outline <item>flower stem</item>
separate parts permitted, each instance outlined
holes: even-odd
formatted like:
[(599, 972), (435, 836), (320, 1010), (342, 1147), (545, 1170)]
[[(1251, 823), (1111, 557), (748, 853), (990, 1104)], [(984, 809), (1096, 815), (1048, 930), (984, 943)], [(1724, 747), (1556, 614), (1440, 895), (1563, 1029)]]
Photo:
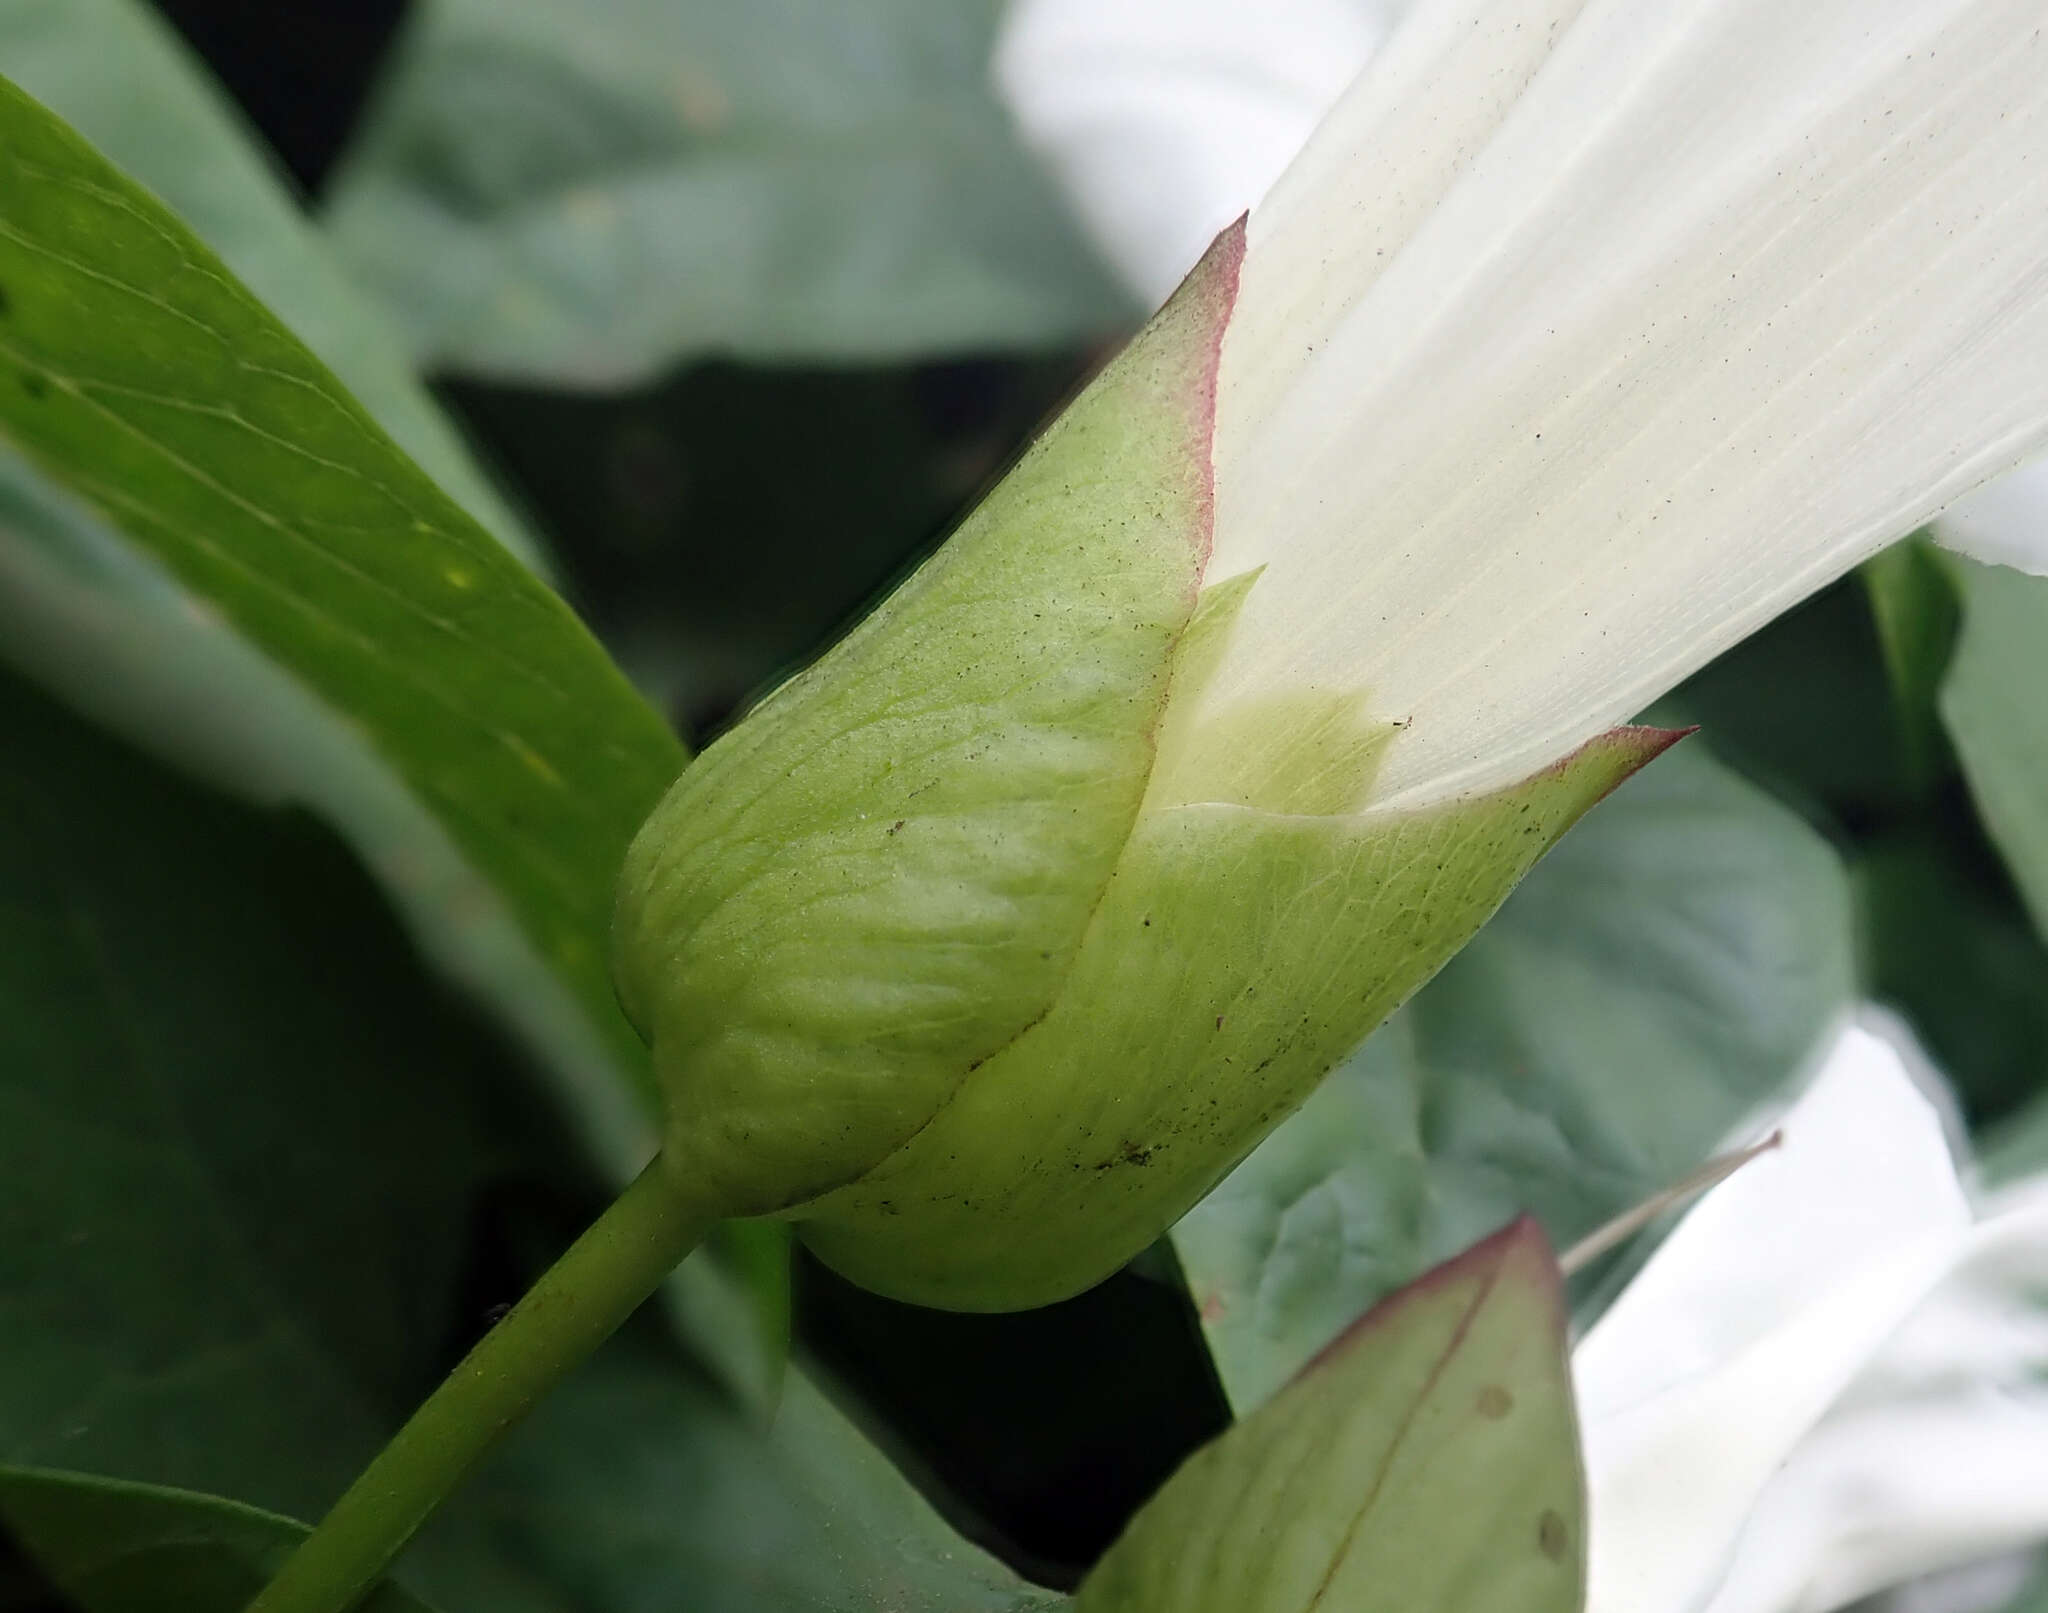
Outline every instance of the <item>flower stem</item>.
[(1569, 1278), (1592, 1261), (1622, 1243), (1667, 1211), (1707, 1191), (1763, 1154), (1782, 1146), (1783, 1133), (1775, 1130), (1759, 1142), (1715, 1158), (1671, 1186), (1597, 1229), (1559, 1257), (1559, 1269)]
[(700, 1199), (678, 1187), (659, 1156), (478, 1343), (363, 1472), (249, 1607), (246, 1613), (345, 1613), (363, 1598), (407, 1542), (504, 1433), (623, 1322), (707, 1232), (717, 1217)]

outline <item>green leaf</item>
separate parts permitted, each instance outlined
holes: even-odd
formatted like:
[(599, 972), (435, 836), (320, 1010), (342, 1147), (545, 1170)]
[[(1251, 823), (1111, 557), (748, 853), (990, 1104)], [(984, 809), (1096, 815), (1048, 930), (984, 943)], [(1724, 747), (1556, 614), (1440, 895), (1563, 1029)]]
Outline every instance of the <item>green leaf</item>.
[[(1950, 830), (1914, 825), (1866, 836), (1852, 868), (1870, 996), (1905, 1012), (1974, 1123), (2005, 1114), (2048, 1085), (2048, 953), (1992, 852)], [(1966, 803), (1953, 816), (1967, 820)]]
[[(204, 458), (150, 457), (147, 436), (118, 488), (96, 481), (106, 467), (90, 430), (40, 467), (0, 449), (0, 641), (6, 657), (145, 749), (257, 800), (308, 801), (340, 827), (387, 886), (435, 962), (484, 997), (545, 1061), (585, 1142), (620, 1181), (638, 1168), (649, 1136), (643, 1048), (618, 1016), (602, 960), (617, 855), (683, 754), (558, 604), (499, 555), (399, 455), (261, 309), (223, 280), (215, 287), (239, 312), (229, 336), (247, 347), (280, 346), (303, 385), (359, 437), (360, 458), (270, 489), (282, 527), (243, 526), (244, 554), (221, 552), (212, 519), (195, 535), (155, 529), (132, 499), (204, 471)], [(121, 0), (0, 0), (0, 57), (79, 116), (191, 213), (209, 239), (373, 405), (380, 424), (523, 554), (531, 549), (413, 377), (396, 343), (328, 259), (322, 245), (155, 14)], [(333, 563), (347, 571), (372, 543), (387, 556), (384, 575), (358, 575), (402, 609), (410, 575), (478, 555), (477, 602), (404, 668), (375, 616), (321, 629), (351, 631), (358, 656), (294, 635), (312, 607), (279, 542), (335, 479), (383, 475), (393, 467), (453, 537), (432, 542), (391, 516), (335, 543)], [(777, 1368), (779, 1331), (700, 1258), (677, 1280), (685, 1326), (735, 1383), (762, 1395)], [(7, 116), (62, 148), (69, 175), (157, 249), (190, 253), (197, 279), (216, 272), (175, 221), (12, 95)], [(60, 327), (0, 314), (0, 347), (27, 338), (89, 361), (97, 340), (91, 307), (72, 307)], [(168, 304), (137, 303), (132, 317), (183, 331), (188, 345), (156, 354), (166, 398), (175, 401), (200, 331)], [(590, 757), (569, 779), (576, 824), (549, 810), (564, 795), (511, 761), (519, 753), (559, 757), (564, 748)], [(464, 686), (472, 717), (406, 704), (405, 675)], [(222, 424), (229, 474), (215, 489), (231, 503), (266, 491)], [(20, 441), (42, 412), (11, 375), (0, 403), (0, 424)], [(19, 210), (33, 198), (10, 192), (0, 207), (1, 251), (21, 248)], [(318, 417), (285, 409), (275, 446)], [(207, 547), (221, 566), (199, 571), (179, 545)], [(524, 640), (493, 644), (508, 623), (524, 623)], [(118, 240), (92, 240), (85, 250), (119, 256)], [(374, 723), (398, 706), (402, 732)], [(524, 667), (524, 688), (502, 679), (508, 666)], [(268, 603), (269, 635), (251, 627)]]
[[(0, 1461), (70, 1470), (71, 1478), (0, 1486), (0, 1520), (77, 1592), (68, 1564), (112, 1576), (82, 1605), (122, 1613), (168, 1564), (158, 1547), (189, 1540), (194, 1584), (242, 1586), (274, 1528), (226, 1502), (174, 1497), (129, 1506), (134, 1483), (168, 1484), (316, 1517), (411, 1409), (480, 1318), (462, 1301), (480, 1190), (505, 1178), (586, 1186), (534, 1135), (501, 1045), (422, 975), (374, 888), (314, 823), (217, 798), (98, 734), (35, 689), (0, 675), (0, 1128)], [(479, 1613), (561, 1609), (565, 1584), (597, 1579), (584, 1608), (630, 1610), (653, 1573), (673, 1606), (826, 1607), (842, 1581), (855, 1608), (890, 1608), (899, 1583), (923, 1588), (911, 1606), (979, 1611), (1038, 1605), (1013, 1577), (950, 1536), (904, 1481), (800, 1380), (774, 1437), (691, 1370), (657, 1328), (646, 1326), (599, 1358), (511, 1444), (453, 1524), (427, 1541), (411, 1571), (446, 1587), (444, 1606)], [(762, 1581), (794, 1586), (781, 1604), (748, 1601)]]
[(164, 200), (337, 376), (420, 466), (521, 557), (534, 562), (538, 551), (414, 375), (404, 348), (382, 314), (341, 270), (315, 227), (303, 216), (277, 170), (198, 63), (153, 8), (133, 0), (0, 0), (0, 59), (12, 80), (78, 129), (106, 156)]
[[(642, 1339), (618, 1339), (513, 1436), (507, 1451), (433, 1523), (400, 1572), (441, 1607), (466, 1613), (558, 1613), (565, 1605), (600, 1613), (655, 1607), (689, 1608), (690, 1613), (1051, 1613), (1070, 1599), (1032, 1587), (953, 1533), (880, 1454), (806, 1380), (796, 1380), (772, 1435), (764, 1435)], [(33, 1557), (83, 1613), (238, 1613), (308, 1529), (302, 1522), (211, 1496), (60, 1471), (0, 1467), (0, 1515), (33, 1544)], [(365, 1613), (421, 1613), (430, 1603), (390, 1582), (365, 1605)]]
[(1979, 1164), (1986, 1185), (2002, 1187), (2029, 1176), (2048, 1172), (2048, 1092), (2043, 1092), (2025, 1107), (1993, 1128), (1979, 1143)]
[[(491, 1003), (553, 1070), (587, 1139), (624, 1179), (645, 1155), (646, 1116), (598, 1026), (415, 793), (371, 750), (363, 733), (240, 635), (235, 624), (172, 577), (93, 510), (13, 453), (0, 451), (0, 654), (139, 747), (252, 799), (308, 801), (340, 828), (388, 888), (439, 965)], [(401, 348), (370, 303), (352, 288), (198, 66), (150, 7), (121, 0), (0, 0), (0, 62), (181, 210), (198, 232), (355, 391), (402, 447), (521, 555), (532, 548), (412, 376)]]
[(1892, 682), (1867, 588), (1853, 575), (1839, 581), (1768, 624), (1689, 678), (1655, 707), (1649, 721), (1699, 725), (1719, 757), (1818, 820), (1861, 822), (1917, 810), (1925, 803), (1925, 782), (1908, 774)]
[(1925, 537), (1916, 536), (1894, 545), (1864, 564), (1860, 572), (1869, 600), (1890, 687), (1900, 734), (1902, 761), (1909, 775), (1927, 789), (1937, 781), (1945, 761), (1945, 745), (1936, 708), (1939, 689), (1955, 644), (1959, 625), (1958, 603), (1943, 558)]
[(2048, 938), (2048, 703), (2041, 695), (2048, 682), (2048, 579), (1951, 555), (1948, 560), (1963, 607), (1960, 640), (1941, 693), (1941, 711), (1984, 826), (2003, 857), (2042, 935)]
[(457, 1497), (401, 1566), (400, 1577), (455, 1613), (555, 1613), (566, 1606), (601, 1613), (674, 1608), (696, 1613), (1017, 1613), (1066, 1606), (1066, 1598), (1035, 1589), (952, 1532), (889, 1463), (801, 1376), (793, 1374), (773, 1431), (766, 1434), (687, 1374), (661, 1342), (628, 1332), (611, 1343), (514, 1433), (503, 1452)]
[(638, 1068), (642, 1050), (614, 1006), (605, 957), (612, 884), (625, 843), (682, 760), (679, 747), (568, 611), (407, 459), (335, 380), (182, 224), (35, 103), (9, 87), (0, 101), (0, 428), (78, 501), (54, 519), (77, 526), (90, 510), (181, 583), (194, 607), (230, 625), (240, 640), (284, 669), (401, 783), (553, 972), (619, 1067)]
[(328, 218), (339, 248), (363, 281), (383, 295), (425, 363), (481, 374), (591, 386), (638, 380), (706, 351), (773, 359), (872, 359), (1074, 342), (1126, 323), (1135, 313), (1081, 240), (1045, 179), (1018, 144), (987, 78), (999, 0), (758, 0), (434, 0), (418, 8), (356, 150), (335, 175)]
[(1834, 853), (1791, 813), (1714, 762), (1694, 741), (1619, 789), (1551, 852), (1464, 951), (1173, 1232), (1229, 1396), (1242, 1411), (1258, 1404), (1358, 1311), (1505, 1218), (1529, 1210), (1562, 1242), (1576, 1238), (1695, 1167), (1755, 1102), (1778, 1087), (1850, 998), (1853, 977), (1847, 883)]
[(1188, 1461), (1142, 1510), (1083, 1585), (1078, 1613), (1296, 1613), (1336, 1608), (1358, 1613), (1580, 1613), (1585, 1587), (1585, 1503), (1569, 1365), (1562, 1280), (1542, 1234), (1525, 1219), (1413, 1283), (1357, 1322), (1278, 1395)]
[[(55, 1584), (83, 1613), (239, 1613), (308, 1529), (294, 1520), (212, 1496), (52, 1470), (0, 1467), (0, 1514), (34, 1541), (34, 1554)], [(432, 1613), (426, 1603), (387, 1582), (362, 1603), (359, 1613)]]
[(0, 1458), (221, 1493), (304, 1517), (319, 1511), (436, 1379), (448, 1348), (475, 1319), (455, 1310), (477, 1186), (507, 1160), (515, 1087), (503, 1077), (504, 1047), (421, 974), (387, 908), (334, 841), (306, 818), (262, 812), (209, 795), (100, 736), (8, 673), (0, 679), (0, 1121)]

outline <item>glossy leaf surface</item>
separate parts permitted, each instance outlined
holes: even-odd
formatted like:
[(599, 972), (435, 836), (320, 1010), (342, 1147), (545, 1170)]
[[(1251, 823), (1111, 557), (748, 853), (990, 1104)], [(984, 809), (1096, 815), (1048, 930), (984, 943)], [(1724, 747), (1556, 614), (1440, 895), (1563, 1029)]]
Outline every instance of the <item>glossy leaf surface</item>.
[(629, 1068), (639, 1052), (613, 1005), (603, 957), (612, 880), (627, 837), (682, 760), (680, 749), (570, 613), (401, 452), (341, 385), (187, 228), (36, 103), (10, 87), (0, 98), (0, 370), (0, 431), (77, 498), (339, 717), (424, 806)]

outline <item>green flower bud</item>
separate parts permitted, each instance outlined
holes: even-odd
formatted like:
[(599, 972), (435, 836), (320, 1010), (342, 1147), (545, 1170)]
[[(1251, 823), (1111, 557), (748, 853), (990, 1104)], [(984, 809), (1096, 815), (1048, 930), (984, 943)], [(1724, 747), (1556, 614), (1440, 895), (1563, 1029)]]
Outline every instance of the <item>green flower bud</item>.
[[(1306, 690), (1184, 722), (1258, 576), (1202, 589), (1211, 525), (1210, 450), (1217, 356), (1241, 255), (1241, 229), (1226, 233), (1164, 311), (1050, 427), (938, 554), (844, 641), (703, 753), (652, 815), (627, 857), (618, 912), (616, 970), (624, 1006), (650, 1041), (667, 1111), (664, 1151), (732, 1214), (789, 1216), (821, 1257), (867, 1287), (925, 1304), (997, 1310), (1053, 1301), (1100, 1279), (1174, 1221), (1469, 935), (1564, 827), (1671, 736), (1621, 730), (1513, 789), (1404, 812), (1356, 811), (1396, 725), (1369, 721), (1357, 696)], [(1294, 747), (1245, 743), (1254, 730), (1300, 734)]]

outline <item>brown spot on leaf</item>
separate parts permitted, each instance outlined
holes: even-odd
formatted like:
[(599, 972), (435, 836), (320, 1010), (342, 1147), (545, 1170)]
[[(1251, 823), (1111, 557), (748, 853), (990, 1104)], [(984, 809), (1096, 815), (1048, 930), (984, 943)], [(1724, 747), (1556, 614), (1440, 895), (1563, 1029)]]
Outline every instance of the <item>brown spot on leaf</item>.
[(1562, 1516), (1553, 1509), (1546, 1509), (1539, 1519), (1537, 1535), (1539, 1548), (1545, 1557), (1554, 1562), (1562, 1563), (1567, 1557), (1571, 1545), (1568, 1526)]
[(1143, 1167), (1148, 1164), (1155, 1150), (1155, 1145), (1141, 1145), (1132, 1140), (1126, 1139), (1120, 1144), (1117, 1154), (1112, 1158), (1101, 1162), (1094, 1167), (1098, 1171), (1108, 1170), (1120, 1165)]
[(1514, 1402), (1512, 1394), (1505, 1387), (1498, 1385), (1486, 1385), (1479, 1390), (1476, 1400), (1476, 1409), (1481, 1417), (1495, 1421), (1505, 1418), (1513, 1408)]

